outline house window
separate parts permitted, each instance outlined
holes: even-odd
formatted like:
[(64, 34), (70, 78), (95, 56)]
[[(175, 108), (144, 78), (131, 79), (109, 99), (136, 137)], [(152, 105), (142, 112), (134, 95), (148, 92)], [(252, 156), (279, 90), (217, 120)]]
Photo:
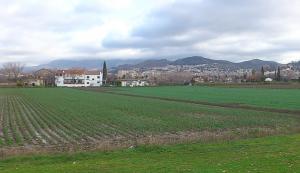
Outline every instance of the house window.
[(76, 80), (74, 79), (64, 79), (64, 84), (76, 84)]
[(97, 76), (98, 80), (100, 77), (101, 76)]
[(91, 76), (87, 76), (87, 79), (91, 78), (89, 77)]
[(89, 82), (86, 83), (89, 84)]
[(96, 82), (99, 83), (100, 83), (100, 81)]
[(91, 79), (94, 80), (94, 78)]
[(80, 79), (78, 79), (77, 82), (79, 84), (84, 84), (84, 81)]

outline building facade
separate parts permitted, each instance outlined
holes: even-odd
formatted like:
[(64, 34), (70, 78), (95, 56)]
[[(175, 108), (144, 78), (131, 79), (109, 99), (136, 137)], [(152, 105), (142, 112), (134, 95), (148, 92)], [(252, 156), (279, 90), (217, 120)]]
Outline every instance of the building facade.
[(36, 83), (36, 84), (40, 84), (35, 86), (46, 86), (51, 87), (55, 86), (55, 71), (48, 69), (41, 69), (39, 70), (34, 72), (33, 74), (34, 78), (37, 81), (41, 81)]
[(124, 87), (138, 87), (149, 86), (149, 82), (145, 80), (133, 80), (127, 79), (129, 80), (121, 80), (121, 86)]
[(73, 69), (69, 70), (58, 70), (56, 73), (55, 78), (55, 82), (56, 86), (61, 87), (100, 87), (102, 84), (102, 80), (103, 76), (101, 71), (88, 71), (81, 69)]

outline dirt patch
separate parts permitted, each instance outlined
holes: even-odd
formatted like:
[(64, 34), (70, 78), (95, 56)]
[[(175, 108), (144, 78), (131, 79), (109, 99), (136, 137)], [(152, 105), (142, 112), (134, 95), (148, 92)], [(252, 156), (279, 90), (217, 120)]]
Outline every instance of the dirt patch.
[(247, 138), (254, 138), (282, 134), (287, 134), (296, 133), (300, 132), (300, 128), (296, 129), (290, 129), (286, 130), (263, 127), (256, 127), (254, 128), (242, 128), (211, 131), (206, 130), (202, 131), (188, 131), (173, 133), (167, 133), (151, 135), (151, 134), (141, 136), (131, 137), (120, 137), (108, 139), (103, 140), (90, 143), (67, 144), (55, 145), (32, 145), (12, 147), (4, 147), (0, 148), (0, 158), (5, 159), (12, 156), (21, 155), (43, 154), (62, 153), (71, 153), (83, 151), (109, 151), (118, 149), (129, 148), (133, 148), (140, 145), (163, 145), (183, 143), (198, 142), (204, 142), (226, 141)]

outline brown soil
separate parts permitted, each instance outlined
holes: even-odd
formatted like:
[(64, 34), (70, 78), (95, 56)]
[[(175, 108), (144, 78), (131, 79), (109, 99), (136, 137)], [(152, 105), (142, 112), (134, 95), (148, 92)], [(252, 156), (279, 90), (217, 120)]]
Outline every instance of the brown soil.
[(300, 129), (291, 129), (283, 131), (280, 129), (276, 129), (264, 127), (257, 127), (253, 128), (244, 128), (230, 129), (214, 131), (189, 131), (173, 133), (169, 133), (150, 135), (152, 134), (146, 135), (133, 137), (129, 138), (127, 137), (123, 137), (108, 139), (91, 143), (70, 144), (54, 145), (29, 145), (25, 146), (5, 147), (0, 148), (0, 160), (5, 159), (12, 156), (21, 155), (43, 154), (62, 153), (71, 153), (83, 151), (108, 151), (125, 148), (134, 148), (140, 145), (163, 145), (183, 143), (198, 142), (206, 143), (207, 142), (225, 141), (241, 139), (246, 138), (252, 138), (261, 137), (280, 134), (285, 134), (296, 133), (300, 131)]

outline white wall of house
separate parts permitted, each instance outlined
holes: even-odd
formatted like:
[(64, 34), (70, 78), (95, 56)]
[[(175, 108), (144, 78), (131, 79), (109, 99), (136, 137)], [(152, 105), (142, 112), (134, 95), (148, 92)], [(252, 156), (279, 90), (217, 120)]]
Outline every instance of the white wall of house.
[(100, 75), (85, 75), (85, 86), (88, 87), (88, 86), (93, 87), (100, 87), (102, 84), (102, 73), (98, 74)]
[(62, 76), (55, 76), (55, 82), (56, 86), (61, 87), (65, 86), (64, 85), (64, 77)]
[(127, 85), (127, 81), (121, 81), (121, 85), (122, 87), (126, 87)]
[[(82, 87), (86, 86), (84, 84), (84, 75), (78, 75), (70, 76), (64, 75), (66, 76), (56, 76), (55, 79), (56, 86), (61, 87)], [(71, 81), (74, 80), (77, 82), (75, 83), (70, 83), (66, 81)]]
[[(102, 78), (103, 76), (101, 72), (99, 74), (95, 75), (96, 74), (90, 75), (85, 74), (81, 75), (69, 75), (71, 76), (65, 75), (59, 76), (55, 76), (55, 82), (56, 86), (61, 87), (100, 87), (102, 84)], [(69, 83), (67, 82), (74, 79), (75, 83)]]

